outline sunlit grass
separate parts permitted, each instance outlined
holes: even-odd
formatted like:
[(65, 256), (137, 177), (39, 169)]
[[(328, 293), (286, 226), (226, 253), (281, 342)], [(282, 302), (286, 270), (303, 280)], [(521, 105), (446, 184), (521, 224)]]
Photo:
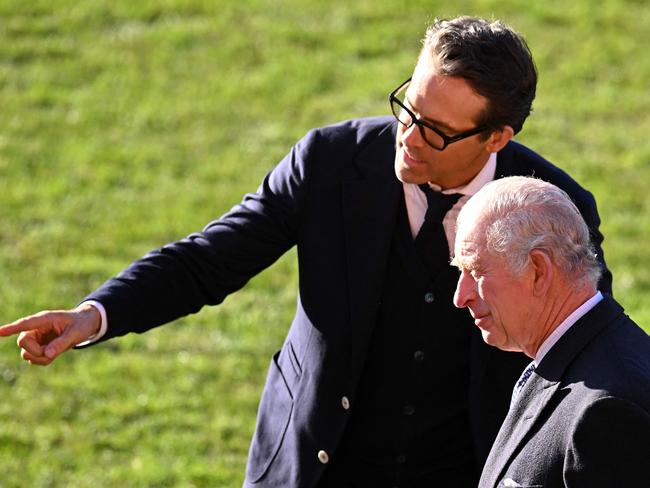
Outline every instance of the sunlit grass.
[[(443, 2), (262, 0), (205, 2), (190, 0), (130, 2), (6, 1), (0, 2), (0, 270), (0, 323), (41, 309), (71, 307), (99, 284), (145, 252), (200, 228), (229, 209), (245, 192), (254, 191), (263, 176), (309, 128), (353, 117), (388, 113), (386, 94), (410, 74), (425, 24), (434, 17), (466, 13), (502, 18), (525, 33), (538, 64), (540, 80), (535, 109), (519, 139), (569, 171), (598, 198), (608, 262), (615, 275), (615, 294), (636, 321), (649, 327), (650, 206), (646, 182), (650, 181), (650, 95), (646, 85), (650, 75), (650, 9), (639, 1), (526, 2), (521, 0)], [(240, 486), (258, 401), (270, 356), (280, 345), (295, 307), (297, 272), (293, 251), (222, 305), (141, 336), (129, 336), (91, 349), (69, 353), (47, 369), (22, 365), (12, 340), (0, 341), (0, 467), (3, 487)]]

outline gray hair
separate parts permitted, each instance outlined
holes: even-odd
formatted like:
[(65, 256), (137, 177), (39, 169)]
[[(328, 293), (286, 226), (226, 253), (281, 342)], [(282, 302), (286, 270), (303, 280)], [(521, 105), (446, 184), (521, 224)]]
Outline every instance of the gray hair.
[(490, 252), (504, 258), (511, 273), (516, 276), (520, 275), (529, 263), (530, 252), (535, 249), (543, 251), (564, 274), (578, 286), (591, 285), (596, 288), (602, 271), (590, 239), (589, 229), (576, 206), (564, 191), (552, 184), (530, 177), (515, 176), (496, 180), (486, 185), (470, 199), (460, 212), (457, 223), (459, 227), (468, 215), (480, 216), (485, 248)]

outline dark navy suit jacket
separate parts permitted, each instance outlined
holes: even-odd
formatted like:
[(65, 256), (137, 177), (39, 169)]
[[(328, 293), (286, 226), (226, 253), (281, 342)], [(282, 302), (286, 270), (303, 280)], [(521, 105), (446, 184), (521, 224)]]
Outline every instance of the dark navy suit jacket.
[[(299, 290), (297, 310), (282, 349), (273, 357), (259, 408), (257, 426), (249, 454), (245, 486), (313, 487), (325, 468), (323, 460), (335, 451), (351, 410), (344, 408), (346, 396), (354, 409), (355, 393), (373, 330), (402, 189), (394, 173), (396, 121), (388, 116), (349, 121), (309, 132), (265, 178), (256, 193), (246, 195), (241, 203), (200, 232), (146, 255), (88, 297), (102, 303), (108, 311), (109, 330), (104, 339), (132, 332), (141, 332), (201, 309), (205, 304), (218, 304), (278, 258), (295, 244), (299, 262)], [(528, 360), (521, 354), (503, 353), (484, 344), (476, 328), (471, 347), (471, 374), (468, 395), (477, 458), (481, 467), (507, 411), (512, 387)], [(574, 200), (591, 229), (601, 259), (599, 220), (593, 196), (562, 171), (520, 144), (511, 141), (497, 156), (497, 177), (508, 175), (534, 175), (562, 187)], [(600, 288), (611, 293), (611, 277), (606, 270)]]
[(610, 296), (606, 298), (571, 327), (549, 351), (531, 377), (507, 417), (487, 461), (479, 487), (486, 488), (514, 486), (555, 488), (572, 487), (607, 488), (612, 487), (650, 487), (650, 470), (647, 464), (650, 457), (650, 337), (625, 315), (622, 308)]

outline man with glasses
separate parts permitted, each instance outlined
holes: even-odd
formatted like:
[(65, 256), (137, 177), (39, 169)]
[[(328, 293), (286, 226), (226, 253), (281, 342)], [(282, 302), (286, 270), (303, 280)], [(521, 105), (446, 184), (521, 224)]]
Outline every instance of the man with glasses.
[(18, 333), (24, 359), (36, 364), (48, 364), (71, 345), (94, 343), (131, 332), (141, 332), (220, 302), (296, 244), (300, 271), (297, 312), (282, 348), (273, 358), (261, 402), (246, 473), (245, 487), (353, 487), (474, 486), (509, 404), (512, 387), (528, 360), (521, 354), (505, 353), (485, 346), (468, 313), (453, 306), (452, 298), (459, 272), (449, 265), (454, 218), (467, 199), (487, 182), (507, 174), (533, 175), (551, 181), (571, 195), (590, 227), (603, 272), (601, 291), (611, 293), (611, 277), (603, 260), (599, 219), (593, 197), (562, 171), (512, 139), (529, 114), (536, 87), (536, 71), (527, 46), (520, 36), (502, 23), (464, 17), (435, 23), (429, 28), (413, 75), (389, 95), (394, 116), (360, 119), (310, 131), (266, 177), (257, 192), (200, 232), (148, 254), (94, 292), (75, 311), (40, 313), (1, 328), (0, 335)]

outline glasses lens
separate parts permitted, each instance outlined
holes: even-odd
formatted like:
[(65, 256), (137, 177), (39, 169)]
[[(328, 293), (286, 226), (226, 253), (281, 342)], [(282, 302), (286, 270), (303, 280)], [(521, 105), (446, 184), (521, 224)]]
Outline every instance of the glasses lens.
[(397, 120), (403, 124), (408, 127), (412, 124), (412, 118), (408, 111), (398, 103), (395, 99), (391, 99), (391, 108), (393, 113)]
[[(391, 106), (394, 116), (403, 124), (408, 127), (412, 126), (414, 116), (410, 112), (410, 107), (405, 95), (406, 93), (406, 86), (395, 95), (394, 99), (391, 99)], [(430, 145), (437, 149), (441, 149), (445, 146), (445, 142), (441, 135), (432, 129), (421, 124), (417, 119), (415, 121), (422, 136), (427, 142)]]
[(432, 146), (437, 149), (442, 150), (445, 145), (444, 139), (437, 133), (431, 129), (427, 127), (420, 126), (421, 133), (422, 133), (425, 140)]

